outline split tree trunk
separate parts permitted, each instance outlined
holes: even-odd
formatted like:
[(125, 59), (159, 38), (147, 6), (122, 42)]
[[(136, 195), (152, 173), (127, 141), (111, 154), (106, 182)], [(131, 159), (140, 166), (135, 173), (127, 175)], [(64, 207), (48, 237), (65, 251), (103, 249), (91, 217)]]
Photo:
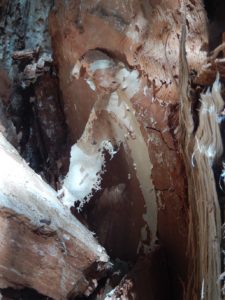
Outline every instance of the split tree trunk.
[[(29, 236), (27, 247), (36, 246), (31, 252), (34, 257), (33, 263), (39, 261), (42, 251), (46, 251), (46, 257), (51, 256), (49, 248), (55, 247), (59, 258), (57, 266), (59, 271), (63, 264), (69, 268), (62, 272), (67, 276), (74, 272), (75, 279), (66, 281), (67, 286), (62, 288), (61, 281), (54, 279), (55, 273), (49, 271), (49, 282), (54, 282), (51, 293), (40, 281), (38, 272), (30, 285), (45, 294), (64, 299), (76, 280), (74, 294), (84, 293), (92, 276), (85, 278), (87, 269), (100, 258), (99, 247), (88, 231), (71, 217), (68, 209), (74, 205), (81, 210), (81, 215), (111, 257), (133, 262), (136, 266), (105, 299), (121, 297), (140, 299), (156, 299), (148, 285), (154, 277), (155, 270), (152, 265), (152, 257), (156, 257), (159, 267), (163, 256), (157, 257), (159, 243), (167, 257), (168, 271), (163, 267), (162, 279), (170, 277), (167, 299), (220, 299), (220, 233), (221, 223), (216, 186), (212, 169), (215, 165), (220, 169), (223, 147), (217, 120), (223, 106), (219, 81), (215, 82), (212, 92), (203, 93), (205, 88), (212, 85), (219, 69), (224, 80), (223, 59), (217, 59), (217, 52), (208, 59), (208, 41), (206, 12), (201, 0), (186, 0), (182, 8), (180, 1), (144, 0), (113, 1), (109, 0), (62, 1), (40, 1), (41, 5), (27, 1), (15, 0), (19, 8), (26, 17), (19, 19), (12, 1), (3, 1), (2, 23), (6, 33), (1, 36), (3, 61), (12, 83), (11, 99), (5, 92), (0, 96), (11, 109), (11, 115), (20, 133), (16, 135), (11, 123), (3, 122), (8, 129), (5, 133), (20, 150), (22, 155), (57, 189), (59, 176), (68, 172), (63, 184), (60, 203), (56, 198), (56, 193), (26, 167), (17, 163), (18, 169), (25, 172), (26, 177), (19, 183), (14, 180), (12, 188), (20, 193), (18, 185), (31, 184), (21, 195), (21, 199), (31, 198), (25, 203), (22, 211), (17, 211), (15, 206), (16, 218), (8, 218), (10, 212), (2, 210), (3, 224), (15, 234), (10, 222), (19, 222), (21, 213), (26, 216), (16, 230), (26, 230)], [(29, 135), (24, 129), (24, 111), (19, 115), (17, 104), (25, 98), (29, 101), (30, 125)], [(70, 137), (66, 145), (73, 144), (69, 169), (67, 167), (68, 151), (64, 148), (66, 131), (61, 106), (64, 111)], [(32, 192), (34, 181), (40, 186), (41, 195), (36, 204), (32, 202)], [(4, 146), (2, 157), (7, 156), (10, 163), (17, 164), (7, 152), (8, 144), (2, 139)], [(41, 203), (45, 189), (52, 202)], [(68, 256), (81, 266), (72, 270)], [(16, 35), (12, 35), (13, 23), (20, 20)], [(68, 240), (62, 237), (69, 234), (72, 245), (68, 253)], [(88, 245), (83, 238), (86, 231), (92, 242)], [(46, 31), (48, 11), (50, 14), (49, 23), (50, 37)], [(17, 284), (25, 285), (23, 277), (18, 275)], [(53, 52), (53, 61), (49, 58), (51, 37)], [(50, 229), (50, 236), (43, 241), (46, 228)], [(35, 216), (40, 207), (43, 215), (36, 220)], [(51, 260), (40, 268), (51, 269)], [(20, 267), (27, 272), (30, 266), (23, 263)], [(45, 226), (40, 228), (42, 237), (37, 238), (41, 221)], [(143, 267), (145, 278), (137, 274)], [(79, 241), (82, 245), (78, 250), (73, 247)], [(9, 179), (2, 176), (2, 185)], [(104, 253), (104, 269), (107, 259)], [(36, 210), (35, 214), (29, 214), (32, 209)], [(57, 221), (54, 231), (51, 227)], [(81, 229), (82, 235), (76, 236)], [(88, 256), (88, 265), (84, 259)], [(57, 214), (55, 218), (54, 204)]]
[[(199, 135), (202, 127), (206, 126), (206, 121), (196, 107), (201, 107), (199, 91), (193, 89), (190, 97), (189, 72), (194, 70), (197, 81), (201, 74), (203, 66), (207, 64), (207, 20), (202, 1), (185, 1), (183, 10), (179, 1), (124, 1), (120, 2), (100, 1), (83, 1), (62, 3), (56, 0), (55, 8), (51, 15), (50, 25), (54, 51), (59, 70), (60, 85), (63, 95), (67, 121), (77, 147), (89, 155), (93, 154), (93, 141), (98, 145), (105, 139), (112, 141), (120, 150), (108, 165), (111, 173), (103, 175), (103, 192), (86, 209), (92, 226), (111, 255), (122, 257), (126, 259), (135, 259), (137, 253), (147, 253), (155, 243), (156, 233), (168, 256), (169, 268), (172, 274), (173, 290), (172, 298), (199, 299), (202, 293), (206, 299), (218, 299), (220, 295), (220, 288), (217, 281), (220, 273), (220, 212), (212, 168), (215, 158), (221, 156), (221, 139), (218, 125), (214, 119), (212, 131), (206, 131), (207, 146)], [(184, 62), (179, 58), (180, 44), (183, 38), (188, 64), (184, 75)], [(196, 143), (205, 149), (213, 147), (213, 156), (208, 158), (211, 154), (198, 149)], [(185, 38), (181, 36), (182, 24), (187, 25), (187, 34)], [(184, 98), (183, 90), (188, 96), (189, 107), (182, 103)], [(118, 214), (116, 207), (122, 211), (126, 211), (129, 217), (124, 220), (123, 213)], [(121, 242), (118, 248), (112, 247), (118, 238)], [(192, 132), (188, 140), (182, 138), (187, 132)], [(122, 79), (118, 79), (122, 73), (115, 68), (124, 68)], [(123, 161), (123, 172), (117, 167)], [(210, 96), (202, 96), (203, 103)], [(214, 112), (220, 113), (222, 104)], [(106, 208), (115, 210), (106, 214)], [(124, 252), (125, 244), (129, 246), (129, 250)], [(184, 120), (185, 113), (191, 123)], [(113, 202), (117, 190), (117, 203)], [(216, 77), (211, 76), (211, 85)], [(196, 165), (192, 165), (193, 156)], [(101, 227), (104, 219), (104, 231)], [(104, 67), (103, 61), (108, 61)], [(64, 46), (58, 48), (59, 43)], [(206, 193), (205, 186), (209, 189)], [(74, 115), (80, 116), (74, 119)]]

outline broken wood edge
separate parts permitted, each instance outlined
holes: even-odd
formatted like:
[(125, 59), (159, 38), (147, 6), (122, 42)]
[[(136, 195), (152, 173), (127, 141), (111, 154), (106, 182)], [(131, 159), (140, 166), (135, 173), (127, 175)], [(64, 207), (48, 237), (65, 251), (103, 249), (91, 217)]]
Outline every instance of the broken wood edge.
[(195, 133), (194, 130), (194, 123), (192, 115), (192, 103), (189, 91), (190, 86), (188, 65), (185, 46), (186, 40), (186, 22), (184, 21), (182, 28), (182, 32), (180, 46), (179, 77), (180, 99), (180, 135), (181, 151), (183, 154), (188, 182), (188, 197), (190, 206), (189, 213), (189, 241), (186, 254), (190, 256), (189, 273), (189, 279), (187, 283), (184, 297), (187, 299), (217, 299), (221, 299), (220, 290), (220, 286), (218, 279), (221, 272), (220, 254), (221, 232), (221, 226), (220, 211), (214, 176), (212, 168), (213, 163), (221, 156), (223, 149), (218, 120), (218, 115), (221, 111), (223, 107), (223, 101), (220, 92), (220, 84), (218, 76), (211, 91), (208, 90), (205, 94), (201, 94), (201, 107), (199, 113), (199, 124)]
[[(37, 286), (34, 281), (29, 282), (29, 275), (24, 282), (22, 277), (16, 280), (15, 285), (25, 286), (35, 288), (41, 293), (56, 299), (66, 299), (68, 293), (82, 294), (88, 286), (89, 282), (85, 276), (86, 271), (95, 265), (96, 273), (100, 278), (102, 273), (109, 268), (109, 259), (103, 247), (98, 244), (92, 233), (81, 224), (78, 220), (73, 217), (68, 209), (57, 199), (56, 192), (35, 173), (24, 161), (10, 143), (0, 133), (0, 160), (1, 164), (0, 173), (0, 217), (6, 220), (2, 223), (9, 226), (12, 221), (19, 225), (15, 227), (14, 240), (17, 241), (17, 236), (22, 240), (21, 247), (25, 241), (26, 235), (21, 236), (19, 228), (21, 225), (30, 237), (30, 241), (35, 242), (31, 239), (38, 235), (42, 241), (37, 242), (37, 248), (32, 255), (36, 255), (35, 263), (39, 264), (41, 257), (38, 252), (38, 247), (45, 248), (45, 255), (49, 255), (49, 262), (53, 258), (49, 249), (54, 246), (59, 256), (57, 261), (55, 262), (58, 268), (64, 268), (64, 273), (75, 274), (70, 282), (69, 287), (66, 283), (66, 288), (58, 285), (58, 290), (54, 292), (49, 286), (49, 293), (48, 288), (41, 290), (44, 285)], [(4, 251), (4, 245), (7, 244), (12, 255), (12, 261), (17, 265), (17, 253), (6, 239), (2, 245)], [(3, 273), (0, 279), (0, 287), (1, 285), (1, 280), (8, 282), (8, 286), (14, 286), (14, 279), (11, 272), (5, 280)], [(47, 277), (51, 278), (50, 274), (52, 270), (48, 270)], [(4, 257), (8, 256), (7, 251), (2, 253)], [(0, 255), (1, 257), (1, 245), (0, 247)], [(36, 266), (33, 264), (34, 271)], [(18, 229), (18, 235), (15, 233)], [(47, 245), (43, 241), (46, 240)]]

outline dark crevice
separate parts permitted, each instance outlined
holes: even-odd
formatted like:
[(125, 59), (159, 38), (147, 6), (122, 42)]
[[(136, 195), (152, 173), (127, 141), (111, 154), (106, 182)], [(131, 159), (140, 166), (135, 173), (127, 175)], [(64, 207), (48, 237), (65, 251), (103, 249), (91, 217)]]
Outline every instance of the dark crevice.
[(204, 0), (204, 3), (208, 19), (208, 27), (209, 45), (209, 49), (210, 51), (217, 47), (218, 45), (222, 43), (222, 35), (225, 30), (225, 20), (224, 16), (225, 8), (225, 1), (223, 0)]
[(27, 288), (23, 289), (18, 289), (9, 288), (5, 289), (0, 289), (1, 295), (8, 298), (6, 299), (17, 300), (54, 300), (51, 298), (38, 293), (36, 290)]
[(153, 128), (155, 127), (146, 126), (146, 129), (155, 131), (159, 133), (162, 139), (162, 140), (169, 150), (174, 151), (178, 151), (174, 148), (171, 148), (167, 143), (165, 140), (165, 139), (162, 133), (159, 129)]

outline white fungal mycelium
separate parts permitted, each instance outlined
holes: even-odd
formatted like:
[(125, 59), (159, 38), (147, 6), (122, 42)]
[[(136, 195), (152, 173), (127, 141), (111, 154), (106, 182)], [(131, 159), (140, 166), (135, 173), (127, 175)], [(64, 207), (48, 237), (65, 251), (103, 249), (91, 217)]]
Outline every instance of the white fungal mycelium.
[(100, 59), (102, 60), (97, 60), (90, 64), (89, 68), (92, 73), (96, 72), (98, 70), (103, 70), (109, 68), (113, 66), (112, 61), (107, 59)]
[(86, 151), (80, 147), (76, 144), (72, 146), (71, 151), (70, 164), (69, 171), (65, 179), (62, 192), (64, 193), (63, 202), (68, 207), (72, 206), (75, 201), (79, 204), (79, 209), (81, 209), (84, 203), (90, 200), (94, 192), (95, 192), (101, 189), (101, 178), (105, 168), (105, 158), (104, 151), (108, 152), (112, 159), (116, 152), (113, 147), (110, 141), (105, 140), (101, 142), (100, 146), (97, 150), (92, 153)]
[[(157, 222), (157, 210), (156, 195), (153, 183), (151, 177), (152, 164), (150, 159), (147, 145), (144, 139), (131, 102), (130, 100), (143, 89), (138, 71), (128, 69), (121, 63), (116, 66), (111, 59), (102, 59), (90, 63), (87, 67), (87, 77), (90, 85), (95, 71), (113, 67), (115, 74), (115, 81), (118, 87), (107, 95), (107, 102), (103, 99), (97, 101), (102, 101), (100, 105), (94, 106), (82, 136), (80, 140), (72, 147), (71, 152), (70, 167), (62, 188), (64, 192), (63, 203), (67, 206), (73, 206), (74, 202), (78, 202), (78, 209), (82, 208), (83, 204), (91, 198), (94, 192), (101, 189), (101, 179), (102, 175), (105, 170), (105, 160), (104, 151), (108, 152), (112, 159), (116, 152), (113, 145), (109, 140), (107, 128), (100, 133), (96, 131), (94, 123), (101, 124), (101, 121), (95, 111), (96, 107), (100, 107), (100, 111), (104, 110), (110, 123), (109, 132), (113, 132), (113, 137), (117, 146), (123, 143), (125, 150), (133, 161), (134, 168), (138, 179), (145, 203), (145, 212), (143, 216), (145, 223), (140, 233), (141, 237), (140, 245), (147, 251), (149, 246), (146, 240), (151, 232), (151, 247), (154, 243), (156, 238)], [(103, 81), (108, 79), (104, 76), (94, 83), (101, 85)], [(93, 135), (97, 135), (96, 145), (91, 145), (89, 141), (93, 140)]]

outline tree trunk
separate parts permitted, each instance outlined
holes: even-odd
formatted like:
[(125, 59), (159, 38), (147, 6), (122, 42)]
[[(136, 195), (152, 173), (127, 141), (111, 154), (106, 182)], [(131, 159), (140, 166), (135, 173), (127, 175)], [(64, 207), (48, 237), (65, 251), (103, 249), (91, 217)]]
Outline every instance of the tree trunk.
[[(96, 290), (91, 299), (164, 299), (221, 299), (221, 288), (219, 279), (221, 272), (221, 226), (223, 222), (223, 202), (224, 194), (218, 183), (222, 184), (223, 142), (221, 136), (223, 129), (223, 118), (224, 45), (209, 53), (223, 41), (222, 34), (225, 29), (220, 17), (219, 2), (215, 5), (206, 0), (206, 10), (201, 0), (173, 1), (151, 0), (134, 0), (112, 1), (108, 0), (44, 1), (35, 2), (15, 0), (16, 4), (9, 1), (3, 1), (1, 18), (4, 29), (0, 37), (2, 44), (2, 60), (5, 71), (0, 74), (5, 81), (2, 95), (2, 123), (4, 134), (17, 148), (33, 169), (41, 175), (58, 193), (59, 201), (55, 192), (51, 190), (54, 200), (64, 213), (58, 215), (57, 232), (62, 230), (63, 216), (65, 212), (67, 221), (76, 224), (70, 210), (97, 236), (100, 244), (105, 248), (115, 267), (120, 259), (128, 268), (123, 279), (113, 283), (114, 273), (107, 274), (109, 280)], [(72, 283), (62, 291), (56, 280), (50, 295), (44, 288), (31, 285), (46, 296), (65, 298), (71, 290)], [(35, 244), (39, 250), (43, 243), (30, 234), (28, 223), (33, 223), (35, 217), (26, 211), (29, 240), (23, 239), (20, 245)], [(86, 249), (70, 249), (80, 257), (75, 264), (80, 264), (91, 244), (85, 243)], [(52, 219), (51, 204), (46, 202), (42, 210), (44, 215), (39, 220)], [(68, 265), (72, 264), (59, 250), (58, 233), (45, 242), (54, 244)], [(94, 247), (88, 267), (98, 260), (97, 242), (93, 240)], [(69, 272), (80, 278), (87, 268), (86, 262), (78, 274), (70, 268), (65, 274), (74, 282)], [(87, 285), (78, 288), (74, 295), (84, 293), (93, 277), (82, 279)], [(70, 230), (71, 237), (76, 238), (77, 231), (67, 224), (65, 231)], [(159, 278), (156, 268), (161, 268), (161, 277), (153, 287), (152, 278)], [(25, 199), (33, 189), (27, 187), (20, 199)], [(40, 204), (32, 203), (32, 196), (28, 206), (35, 210)], [(18, 184), (14, 179), (12, 189), (18, 189)], [(41, 191), (50, 188), (42, 182)], [(91, 235), (82, 225), (83, 234)], [(8, 222), (4, 211), (2, 223)], [(49, 282), (54, 280), (51, 276), (56, 275), (49, 272)], [(23, 14), (24, 18), (18, 18), (18, 11)], [(36, 276), (32, 282), (41, 282)], [(49, 30), (46, 21), (49, 14)], [(221, 74), (216, 80), (217, 70)], [(17, 29), (12, 25), (19, 22)], [(162, 281), (166, 288), (162, 291)], [(23, 265), (27, 272), (29, 266)], [(101, 271), (97, 277), (103, 276)]]

